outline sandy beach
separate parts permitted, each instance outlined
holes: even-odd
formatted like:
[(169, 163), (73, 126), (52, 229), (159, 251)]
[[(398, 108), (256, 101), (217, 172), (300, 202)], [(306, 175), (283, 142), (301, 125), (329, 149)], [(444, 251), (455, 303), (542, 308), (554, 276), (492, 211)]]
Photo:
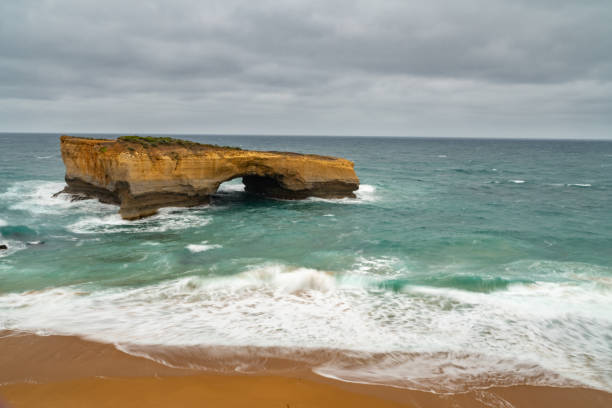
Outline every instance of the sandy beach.
[(449, 395), (336, 381), (313, 374), (309, 367), (279, 362), (274, 363), (275, 368), (262, 373), (246, 374), (233, 374), (173, 368), (119, 351), (114, 346), (85, 340), (70, 336), (38, 336), (24, 333), (2, 332), (0, 340), (0, 407), (120, 407), (212, 406), (225, 407), (426, 407), (609, 407), (612, 403), (612, 394), (585, 388), (563, 388), (524, 386), (496, 387)]

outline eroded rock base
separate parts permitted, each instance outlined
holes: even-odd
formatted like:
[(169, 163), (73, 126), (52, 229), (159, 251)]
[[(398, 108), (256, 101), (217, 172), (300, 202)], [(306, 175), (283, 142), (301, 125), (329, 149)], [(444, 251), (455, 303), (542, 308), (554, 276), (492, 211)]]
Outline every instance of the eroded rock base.
[(355, 198), (354, 192), (355, 188), (354, 184), (333, 181), (318, 183), (313, 183), (312, 188), (299, 190), (290, 190), (282, 187), (282, 184), (274, 178), (255, 176), (245, 176), (242, 179), (246, 191), (250, 193), (274, 198), (290, 200), (298, 200), (310, 197), (331, 198)]
[(136, 196), (132, 195), (129, 191), (129, 186), (124, 182), (120, 182), (116, 183), (116, 191), (111, 191), (91, 184), (77, 178), (66, 178), (67, 187), (53, 196), (56, 196), (63, 193), (71, 195), (73, 201), (88, 199), (97, 199), (101, 202), (120, 206), (119, 212), (122, 218), (130, 220), (142, 218), (156, 214), (159, 209), (165, 207), (189, 207), (207, 204), (210, 202), (210, 195), (192, 195), (173, 193), (149, 193)]

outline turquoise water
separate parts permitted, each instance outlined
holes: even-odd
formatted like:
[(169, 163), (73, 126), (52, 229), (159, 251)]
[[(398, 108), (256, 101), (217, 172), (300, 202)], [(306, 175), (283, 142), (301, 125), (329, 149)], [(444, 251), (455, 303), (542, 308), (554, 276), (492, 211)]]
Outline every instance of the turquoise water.
[(317, 369), (321, 374), (357, 381), (391, 383), (423, 389), (435, 383), (444, 391), (458, 391), (459, 378), (484, 378), (496, 383), (564, 384), (572, 381), (612, 391), (612, 142), (366, 138), (190, 136), (192, 140), (263, 150), (284, 150), (342, 156), (353, 160), (362, 184), (357, 199), (289, 201), (267, 200), (245, 194), (239, 179), (224, 183), (210, 206), (187, 209), (164, 209), (157, 216), (134, 222), (120, 220), (116, 207), (92, 201), (71, 202), (65, 197), (50, 197), (64, 186), (58, 134), (20, 135), (0, 134), (0, 241), (10, 247), (0, 254), (0, 328), (46, 333), (74, 334), (111, 343), (174, 346), (246, 345), (294, 348), (317, 347), (376, 357), (349, 363), (329, 362)]

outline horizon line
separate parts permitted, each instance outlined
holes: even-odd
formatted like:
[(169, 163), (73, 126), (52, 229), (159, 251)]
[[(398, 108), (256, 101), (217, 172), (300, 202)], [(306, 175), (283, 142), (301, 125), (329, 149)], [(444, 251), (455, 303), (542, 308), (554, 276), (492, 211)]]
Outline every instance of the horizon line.
[(69, 135), (73, 136), (82, 135), (129, 135), (170, 136), (231, 136), (254, 137), (310, 137), (315, 138), (319, 137), (324, 138), (367, 138), (394, 139), (450, 139), (455, 140), (459, 139), (468, 140), (521, 140), (544, 141), (612, 141), (612, 136), (608, 137), (587, 137), (583, 138), (571, 137), (527, 137), (501, 136), (497, 137), (489, 136), (427, 136), (405, 135), (401, 136), (393, 135), (345, 135), (323, 134), (267, 134), (259, 133), (255, 134), (243, 133), (179, 133), (151, 132), (62, 132), (48, 131), (44, 132), (28, 131), (0, 131), (0, 135), (20, 134), (23, 135)]

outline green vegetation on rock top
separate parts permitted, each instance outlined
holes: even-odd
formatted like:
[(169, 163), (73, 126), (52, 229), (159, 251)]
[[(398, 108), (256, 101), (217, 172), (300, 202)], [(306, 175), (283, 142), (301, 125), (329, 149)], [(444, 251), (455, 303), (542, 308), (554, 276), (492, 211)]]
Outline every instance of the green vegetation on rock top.
[(170, 137), (160, 137), (138, 136), (120, 136), (118, 140), (137, 143), (144, 145), (169, 145), (176, 144), (184, 146), (197, 145), (198, 143), (186, 140), (172, 138)]
[(171, 145), (177, 145), (185, 147), (193, 147), (197, 146), (213, 148), (218, 148), (240, 150), (240, 148), (236, 147), (223, 146), (208, 144), (203, 144), (191, 141), (167, 137), (134, 136), (124, 136), (118, 137), (118, 141), (137, 143), (145, 147), (156, 147), (160, 145), (168, 146)]

